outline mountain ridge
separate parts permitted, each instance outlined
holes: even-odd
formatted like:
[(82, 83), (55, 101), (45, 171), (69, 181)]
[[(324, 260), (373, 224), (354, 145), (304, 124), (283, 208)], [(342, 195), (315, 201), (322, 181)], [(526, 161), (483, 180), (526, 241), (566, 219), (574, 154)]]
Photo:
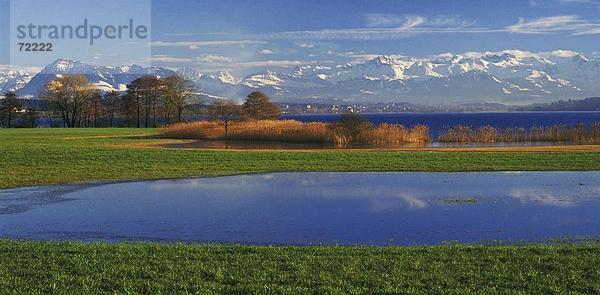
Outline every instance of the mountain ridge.
[(39, 73), (30, 76), (0, 73), (0, 90), (18, 89), (20, 95), (36, 97), (44, 84), (62, 74), (71, 73), (82, 73), (101, 90), (123, 91), (128, 83), (141, 75), (154, 75), (162, 77), (177, 74), (184, 76), (195, 83), (200, 93), (210, 97), (230, 98), (239, 100), (252, 91), (263, 91), (279, 102), (299, 102), (311, 100), (370, 103), (404, 101), (424, 104), (479, 103), (483, 102), (517, 104), (545, 103), (570, 97), (594, 97), (600, 93), (600, 57), (587, 57), (574, 51), (562, 50), (538, 53), (516, 50), (505, 50), (497, 52), (470, 52), (462, 54), (447, 53), (425, 58), (385, 55), (376, 56), (366, 60), (335, 65), (305, 65), (297, 67), (288, 72), (275, 72), (270, 69), (243, 77), (234, 77), (230, 72), (205, 73), (197, 69), (185, 68), (174, 70), (158, 67), (146, 68), (134, 65), (115, 67), (88, 64), (61, 58), (43, 69)]

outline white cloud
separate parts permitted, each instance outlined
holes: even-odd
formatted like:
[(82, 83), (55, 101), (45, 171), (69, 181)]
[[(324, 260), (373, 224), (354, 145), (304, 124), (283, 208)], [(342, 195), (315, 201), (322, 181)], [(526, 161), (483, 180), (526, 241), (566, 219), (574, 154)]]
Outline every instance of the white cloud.
[(196, 65), (202, 65), (204, 68), (209, 67), (220, 68), (220, 70), (226, 69), (231, 70), (243, 68), (267, 68), (271, 67), (288, 68), (304, 65), (308, 65), (328, 63), (328, 61), (318, 61), (292, 60), (265, 60), (243, 61), (236, 61), (229, 57), (217, 55), (207, 54), (208, 55), (203, 55), (196, 58)]
[(313, 31), (293, 31), (269, 34), (265, 37), (268, 39), (294, 39), (305, 40), (338, 39), (375, 40), (382, 39), (403, 38), (419, 34), (434, 33), (479, 33), (497, 31), (503, 31), (472, 27), (474, 22), (464, 21), (458, 16), (437, 16), (430, 18), (418, 15), (404, 15), (374, 14), (369, 14), (365, 16), (367, 28), (347, 29), (328, 29)]
[(314, 48), (315, 46), (314, 44), (304, 43), (303, 43), (299, 45), (302, 48)]
[(230, 58), (225, 56), (208, 54), (206, 55), (204, 55), (197, 57), (196, 61), (207, 63), (231, 63), (233, 60)]
[(506, 31), (513, 33), (528, 34), (540, 34), (563, 33), (569, 33), (573, 35), (600, 34), (600, 22), (596, 21), (591, 21), (582, 19), (578, 16), (574, 15), (560, 15), (558, 16), (543, 17), (534, 19), (528, 19), (520, 18), (517, 23), (506, 27)]
[(175, 63), (185, 63), (190, 62), (193, 60), (186, 58), (182, 58), (165, 55), (153, 55), (151, 59), (151, 61), (156, 62)]
[(590, 0), (556, 0), (557, 3), (562, 4), (581, 4), (596, 5), (600, 5), (600, 1)]
[(200, 47), (215, 46), (226, 46), (241, 45), (258, 44), (262, 44), (266, 43), (265, 41), (253, 40), (219, 40), (217, 41), (186, 41), (176, 42), (156, 41), (151, 43), (152, 46), (157, 47), (187, 47), (190, 49), (199, 49)]
[(260, 54), (267, 55), (269, 55), (275, 53), (271, 50), (267, 49), (264, 49), (260, 51)]
[(291, 60), (267, 60), (263, 61), (252, 61), (232, 63), (231, 66), (236, 67), (246, 68), (261, 67), (279, 67), (286, 68), (299, 66), (304, 65), (309, 65), (326, 63), (326, 61), (319, 61), (321, 62), (313, 61)]
[(0, 64), (0, 72), (19, 71), (21, 71), (30, 74), (34, 74), (38, 73), (43, 69), (40, 67), (18, 67), (11, 65), (6, 65)]
[(406, 15), (402, 16), (391, 14), (366, 14), (366, 23), (368, 27), (372, 27), (378, 28), (385, 27), (389, 28), (390, 27), (412, 27), (420, 25), (426, 22), (427, 20), (425, 17), (417, 15)]
[[(474, 52), (467, 52), (460, 55), (462, 55), (471, 58), (479, 58), (484, 56), (497, 55), (501, 55), (507, 53), (512, 55), (518, 58), (539, 57), (545, 58), (556, 57), (560, 57), (565, 58), (574, 57), (580, 53), (574, 51), (568, 50), (558, 50), (543, 52), (534, 52), (522, 50), (514, 49), (508, 49), (506, 50), (496, 51)], [(439, 57), (448, 56), (448, 53), (437, 55)]]

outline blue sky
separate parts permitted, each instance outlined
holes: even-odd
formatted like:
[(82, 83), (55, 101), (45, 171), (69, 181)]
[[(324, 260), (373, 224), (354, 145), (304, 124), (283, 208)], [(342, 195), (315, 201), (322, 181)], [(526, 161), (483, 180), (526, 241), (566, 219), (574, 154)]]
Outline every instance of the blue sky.
[[(495, 0), (423, 1), (395, 0), (363, 1), (321, 0), (289, 1), (259, 0), (255, 1), (211, 0), (198, 1), (180, 0), (176, 1), (154, 0), (152, 4), (152, 61), (154, 65), (176, 68), (187, 66), (203, 71), (229, 70), (240, 75), (271, 68), (277, 70), (290, 69), (300, 64), (331, 64), (348, 62), (380, 54), (399, 54), (423, 57), (448, 52), (459, 53), (471, 51), (496, 51), (504, 49), (518, 49), (538, 52), (564, 49), (577, 51), (587, 55), (596, 55), (600, 48), (600, 0)], [(72, 51), (64, 52), (64, 57), (81, 59), (90, 62), (109, 64), (134, 62), (132, 58), (105, 54), (100, 57), (81, 56), (82, 47), (74, 47)], [(8, 41), (8, 0), (0, 0), (0, 35)], [(11, 44), (0, 42), (0, 64), (9, 64), (8, 53)], [(90, 2), (90, 10), (96, 2)], [(121, 47), (114, 52), (125, 51)]]

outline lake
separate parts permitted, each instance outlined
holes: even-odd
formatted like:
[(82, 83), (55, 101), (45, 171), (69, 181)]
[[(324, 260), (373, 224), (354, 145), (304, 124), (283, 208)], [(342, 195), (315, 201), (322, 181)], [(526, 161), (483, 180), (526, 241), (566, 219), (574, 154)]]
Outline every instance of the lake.
[(0, 190), (0, 238), (14, 239), (100, 241), (224, 242), (228, 243), (306, 245), (322, 244), (359, 245), (432, 245), (450, 241), (469, 243), (496, 241), (519, 242), (569, 238), (599, 238), (600, 231), (600, 172), (496, 172), (492, 173), (278, 173), (192, 179), (118, 183), (95, 185), (52, 186)]
[[(410, 127), (419, 124), (423, 124), (429, 126), (432, 136), (437, 137), (440, 132), (450, 126), (462, 125), (474, 127), (481, 127), (486, 125), (490, 125), (499, 128), (517, 128), (521, 127), (529, 129), (534, 126), (541, 127), (546, 127), (561, 124), (570, 125), (587, 124), (600, 121), (600, 112), (506, 112), (504, 113), (420, 113), (366, 114), (363, 115), (366, 119), (376, 125), (383, 123), (398, 123)], [(284, 115), (283, 119), (292, 119), (304, 122), (310, 122), (314, 121), (325, 122), (332, 122), (338, 119), (340, 115), (330, 114), (308, 114), (304, 115)]]

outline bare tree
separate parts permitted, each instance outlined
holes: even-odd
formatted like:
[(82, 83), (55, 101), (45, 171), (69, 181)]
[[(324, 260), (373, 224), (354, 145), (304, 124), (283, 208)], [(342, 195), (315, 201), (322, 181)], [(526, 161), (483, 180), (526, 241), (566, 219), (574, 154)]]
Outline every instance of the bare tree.
[(65, 124), (65, 126), (70, 128), (79, 127), (85, 111), (92, 97), (94, 90), (93, 86), (84, 75), (63, 75), (47, 84), (42, 94), (42, 97), (48, 100), (56, 109), (60, 114)]
[(229, 127), (230, 122), (239, 119), (242, 113), (242, 109), (240, 105), (235, 102), (231, 100), (223, 100), (219, 99), (214, 101), (209, 110), (212, 117), (219, 120), (223, 123), (225, 131), (225, 137), (229, 136), (228, 135)]
[(152, 114), (153, 116), (154, 127), (156, 127), (157, 100), (160, 98), (161, 82), (156, 76), (143, 76), (131, 82), (128, 86), (128, 97), (136, 102), (137, 127), (140, 128), (140, 118), (143, 110), (145, 123), (143, 127), (149, 127)]
[(12, 127), (12, 122), (16, 115), (18, 111), (20, 111), (23, 107), (16, 93), (12, 91), (7, 91), (4, 96), (5, 98), (0, 101), (0, 110), (2, 111), (3, 115), (7, 120), (7, 127), (10, 128)]
[(88, 113), (92, 118), (93, 127), (96, 128), (98, 127), (98, 119), (101, 115), (102, 108), (101, 104), (103, 96), (102, 92), (98, 90), (94, 90), (91, 96), (91, 100), (89, 106), (89, 111)]
[(26, 117), (29, 123), (29, 127), (33, 128), (37, 128), (38, 113), (35, 108), (31, 107), (27, 107), (25, 113)]
[(102, 108), (107, 117), (109, 125), (112, 128), (114, 125), (114, 120), (117, 109), (117, 105), (119, 101), (120, 97), (120, 95), (115, 91), (111, 91), (104, 94), (102, 98)]
[(168, 77), (163, 80), (164, 88), (165, 104), (167, 105), (166, 118), (168, 120), (169, 107), (173, 108), (175, 112), (177, 122), (182, 122), (182, 115), (184, 110), (187, 106), (189, 99), (194, 98), (195, 88), (192, 82), (183, 78), (183, 77), (176, 75), (172, 76)]

